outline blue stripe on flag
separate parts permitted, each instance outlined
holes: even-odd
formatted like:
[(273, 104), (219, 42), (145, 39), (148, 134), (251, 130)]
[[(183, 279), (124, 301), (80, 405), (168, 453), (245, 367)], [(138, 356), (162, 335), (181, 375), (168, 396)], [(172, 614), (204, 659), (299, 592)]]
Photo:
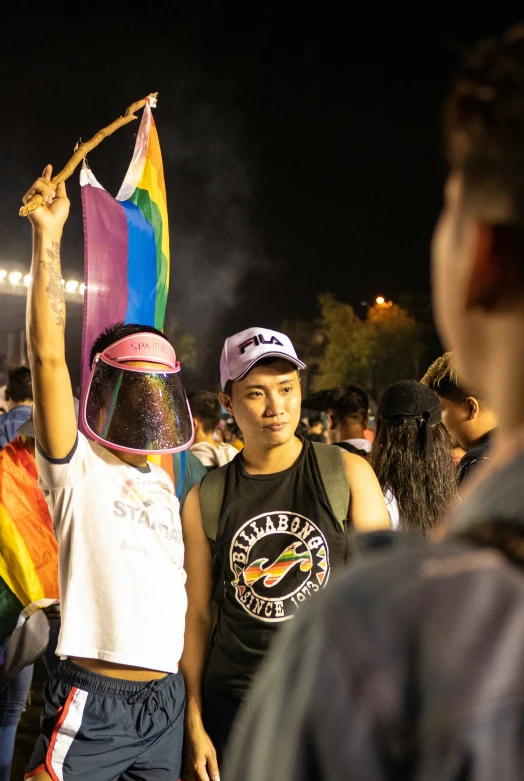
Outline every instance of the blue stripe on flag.
[(179, 484), (176, 489), (176, 495), (179, 500), (182, 493), (185, 477), (187, 462), (187, 452), (188, 451), (184, 450), (179, 453), (180, 457), (180, 464), (181, 468), (180, 473)]
[(156, 253), (156, 246), (153, 228), (136, 205), (128, 201), (120, 202), (125, 212), (128, 228), (128, 303), (125, 322), (154, 326), (155, 320), (156, 286), (157, 282)]

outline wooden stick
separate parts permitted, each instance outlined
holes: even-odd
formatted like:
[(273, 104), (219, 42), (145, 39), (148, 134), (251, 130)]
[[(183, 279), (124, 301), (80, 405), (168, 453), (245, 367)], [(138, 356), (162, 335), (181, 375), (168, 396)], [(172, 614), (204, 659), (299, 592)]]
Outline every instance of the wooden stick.
[[(118, 129), (136, 119), (135, 112), (142, 108), (146, 102), (145, 98), (134, 103), (128, 107), (124, 115), (120, 117), (109, 125), (99, 131), (88, 141), (77, 146), (73, 155), (61, 171), (51, 179), (50, 185), (55, 185), (68, 179), (72, 174), (80, 162), (85, 158), (87, 154), (102, 142), (104, 138), (112, 134)], [(44, 204), (44, 198), (39, 194), (35, 194), (19, 211), (20, 216), (26, 217), (40, 206)], [(153, 98), (157, 97), (158, 93), (151, 93), (148, 97)]]

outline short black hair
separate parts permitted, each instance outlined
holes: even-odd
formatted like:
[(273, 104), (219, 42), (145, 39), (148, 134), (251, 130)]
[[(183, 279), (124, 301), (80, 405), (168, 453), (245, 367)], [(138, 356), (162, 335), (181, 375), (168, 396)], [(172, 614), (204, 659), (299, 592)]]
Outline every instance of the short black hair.
[(211, 434), (217, 427), (221, 418), (222, 408), (220, 403), (216, 394), (206, 390), (198, 390), (188, 393), (188, 400), (194, 418), (198, 419), (202, 427), (205, 434)]
[(323, 421), (322, 417), (318, 414), (314, 414), (316, 415), (309, 416), (308, 421), (311, 428), (319, 424), (323, 425)]
[(524, 24), (518, 24), (501, 35), (481, 40), (473, 46), (463, 61), (444, 109), (444, 128), (447, 157), (453, 173), (461, 174), (464, 185), (464, 202), (466, 206), (491, 215), (497, 205), (503, 213), (496, 219), (524, 230)]
[(117, 322), (104, 330), (93, 343), (90, 354), (90, 364), (92, 364), (94, 357), (124, 337), (140, 333), (152, 333), (162, 337), (168, 341), (161, 331), (151, 326), (133, 323), (129, 324), (125, 324), (122, 322)]
[(6, 390), (10, 399), (15, 402), (23, 402), (29, 400), (33, 400), (33, 394), (31, 376), (31, 370), (26, 366), (18, 366), (8, 370)]
[[(277, 362), (282, 360), (286, 361), (292, 365), (294, 369), (300, 377), (300, 370), (294, 363), (285, 356), (267, 356), (256, 361), (246, 374), (240, 379), (244, 379), (255, 367), (262, 366), (270, 366)], [(237, 380), (228, 380), (224, 388), (223, 392), (231, 398), (231, 394), (233, 385)]]
[(348, 418), (353, 418), (359, 422), (363, 427), (366, 424), (369, 412), (369, 401), (367, 393), (359, 387), (353, 385), (349, 385), (339, 389), (333, 394), (330, 405), (331, 412), (342, 421)]

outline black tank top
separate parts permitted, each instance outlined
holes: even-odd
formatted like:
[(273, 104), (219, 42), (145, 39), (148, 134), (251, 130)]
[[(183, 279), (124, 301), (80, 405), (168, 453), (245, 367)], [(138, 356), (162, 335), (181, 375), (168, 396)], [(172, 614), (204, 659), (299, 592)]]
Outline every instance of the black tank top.
[(241, 453), (227, 466), (226, 486), (215, 545), (215, 555), (224, 579), (224, 596), (213, 635), (204, 684), (213, 690), (233, 698), (242, 699), (260, 662), (263, 658), (273, 635), (282, 623), (292, 618), (299, 607), (327, 584), (332, 569), (344, 564), (348, 538), (332, 511), (324, 489), (313, 447), (309, 441), (304, 440), (301, 455), (289, 469), (273, 474), (250, 474), (244, 469)]

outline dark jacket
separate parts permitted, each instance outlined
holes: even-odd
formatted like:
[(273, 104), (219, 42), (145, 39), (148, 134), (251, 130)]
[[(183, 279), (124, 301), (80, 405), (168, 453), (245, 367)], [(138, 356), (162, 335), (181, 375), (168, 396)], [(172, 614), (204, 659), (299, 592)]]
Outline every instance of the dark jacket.
[(8, 443), (14, 440), (18, 433), (18, 429), (26, 422), (30, 415), (32, 409), (30, 405), (19, 405), (0, 415), (0, 450), (6, 447)]
[(524, 453), (506, 468), (488, 478), (456, 513), (452, 538), (436, 544), (420, 541), (402, 545), (403, 535), (391, 539), (396, 550), (372, 554), (301, 612), (276, 642), (246, 708), (239, 714), (229, 762), (222, 781), (261, 781), (277, 775), (280, 781), (461, 781), (516, 781), (524, 778), (524, 674)]
[(457, 466), (457, 481), (460, 486), (471, 473), (478, 466), (484, 461), (489, 459), (489, 451), (495, 431), (493, 430), (484, 435), (478, 443), (462, 457)]

